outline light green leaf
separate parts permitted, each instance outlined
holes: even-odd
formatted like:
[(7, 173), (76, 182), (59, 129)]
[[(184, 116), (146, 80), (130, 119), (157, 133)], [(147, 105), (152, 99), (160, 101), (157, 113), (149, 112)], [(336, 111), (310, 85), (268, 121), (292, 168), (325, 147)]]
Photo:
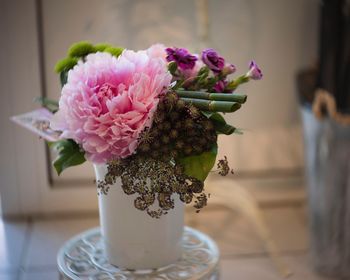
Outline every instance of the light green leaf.
[(103, 52), (106, 48), (111, 47), (113, 47), (109, 44), (105, 43), (101, 43), (94, 45), (94, 51), (97, 52)]
[(83, 57), (91, 53), (95, 52), (94, 46), (89, 42), (87, 41), (80, 41), (82, 42), (78, 42), (71, 45), (68, 51), (68, 56), (71, 57)]
[(63, 71), (67, 71), (73, 68), (78, 62), (78, 58), (72, 57), (67, 57), (61, 60), (56, 63), (55, 68), (56, 73), (59, 73)]
[(53, 164), (59, 176), (62, 172), (62, 171), (69, 167), (79, 165), (85, 162), (86, 160), (84, 156), (84, 152), (80, 150), (80, 148), (78, 144), (72, 140), (70, 139), (63, 139), (65, 140), (60, 140), (56, 142), (53, 142), (49, 143), (49, 147), (54, 149), (57, 153), (57, 157), (56, 158), (53, 162)]
[(176, 161), (182, 165), (184, 169), (184, 173), (189, 176), (196, 178), (202, 181), (204, 181), (213, 167), (215, 163), (217, 154), (217, 144), (215, 144), (210, 151), (205, 152), (199, 155), (191, 156), (180, 158), (179, 157)]
[(119, 57), (123, 51), (125, 49), (118, 47), (108, 47), (104, 49), (104, 52), (107, 52), (111, 54), (116, 57)]

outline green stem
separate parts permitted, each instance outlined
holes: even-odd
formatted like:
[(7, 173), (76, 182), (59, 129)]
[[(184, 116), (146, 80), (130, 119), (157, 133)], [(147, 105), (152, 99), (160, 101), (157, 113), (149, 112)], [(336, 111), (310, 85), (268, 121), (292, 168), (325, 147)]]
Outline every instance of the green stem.
[(247, 98), (247, 95), (232, 93), (213, 93), (198, 91), (192, 91), (176, 90), (176, 92), (180, 98), (181, 97), (185, 98), (202, 99), (209, 100), (222, 101), (237, 102), (242, 104), (246, 102)]
[(244, 75), (240, 76), (234, 80), (233, 80), (230, 82), (228, 84), (225, 89), (232, 91), (234, 90), (240, 85), (244, 83), (250, 82), (249, 81), (249, 77), (245, 76), (247, 75)]
[(236, 102), (222, 101), (209, 100), (201, 99), (187, 98), (181, 97), (181, 99), (186, 102), (185, 103), (194, 105), (195, 106), (199, 109), (201, 110), (215, 112), (233, 112), (237, 110), (241, 107), (241, 104)]

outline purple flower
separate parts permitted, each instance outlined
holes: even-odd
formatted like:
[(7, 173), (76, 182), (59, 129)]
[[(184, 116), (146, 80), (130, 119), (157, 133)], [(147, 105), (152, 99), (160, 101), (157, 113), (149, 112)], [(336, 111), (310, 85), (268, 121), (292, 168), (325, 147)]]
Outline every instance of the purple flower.
[(214, 86), (213, 88), (215, 92), (220, 93), (225, 92), (226, 84), (227, 86), (227, 81), (221, 80), (219, 80)]
[(249, 70), (246, 75), (248, 77), (254, 80), (258, 80), (262, 79), (263, 75), (262, 72), (256, 63), (252, 60), (249, 65)]
[(217, 52), (213, 49), (207, 49), (202, 52), (202, 60), (215, 74), (220, 73), (223, 69), (225, 65), (225, 61), (223, 57), (219, 56)]
[(167, 57), (166, 58), (168, 62), (175, 61), (182, 70), (193, 69), (195, 65), (195, 62), (198, 60), (197, 57), (189, 53), (187, 49), (181, 48), (166, 48)]

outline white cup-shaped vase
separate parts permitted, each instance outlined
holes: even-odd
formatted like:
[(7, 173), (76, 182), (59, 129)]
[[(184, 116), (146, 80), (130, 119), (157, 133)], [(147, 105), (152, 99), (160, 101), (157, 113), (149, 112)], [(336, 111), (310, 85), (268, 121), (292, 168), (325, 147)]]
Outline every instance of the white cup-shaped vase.
[[(124, 269), (153, 269), (163, 267), (175, 262), (181, 258), (181, 242), (184, 226), (184, 204), (174, 194), (175, 207), (166, 214), (162, 216), (158, 219), (150, 217), (145, 211), (141, 211), (135, 208), (134, 203), (135, 195), (129, 195), (125, 194), (121, 186), (121, 180), (117, 179), (116, 183), (110, 186), (107, 194), (101, 194), (98, 196), (101, 231), (103, 237), (105, 253), (109, 263)], [(107, 171), (107, 165), (103, 164), (94, 166), (97, 181), (103, 180)]]

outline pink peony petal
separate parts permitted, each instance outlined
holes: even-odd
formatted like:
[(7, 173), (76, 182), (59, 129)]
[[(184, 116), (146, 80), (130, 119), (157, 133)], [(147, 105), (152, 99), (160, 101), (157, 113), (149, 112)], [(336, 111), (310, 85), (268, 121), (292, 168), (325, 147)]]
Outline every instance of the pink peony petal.
[(153, 118), (159, 99), (165, 88), (169, 87), (172, 78), (167, 69), (164, 47), (160, 45), (155, 45), (147, 50), (137, 52), (126, 50), (117, 59), (107, 53), (97, 53), (88, 55), (85, 62), (80, 61), (68, 74), (68, 83), (63, 87), (59, 104), (59, 110), (54, 116), (51, 123), (51, 127), (62, 132), (61, 137), (73, 139), (82, 146), (86, 153), (87, 159), (95, 163), (102, 163), (114, 158), (124, 158), (133, 154), (137, 148), (139, 135), (147, 126), (151, 126)]

